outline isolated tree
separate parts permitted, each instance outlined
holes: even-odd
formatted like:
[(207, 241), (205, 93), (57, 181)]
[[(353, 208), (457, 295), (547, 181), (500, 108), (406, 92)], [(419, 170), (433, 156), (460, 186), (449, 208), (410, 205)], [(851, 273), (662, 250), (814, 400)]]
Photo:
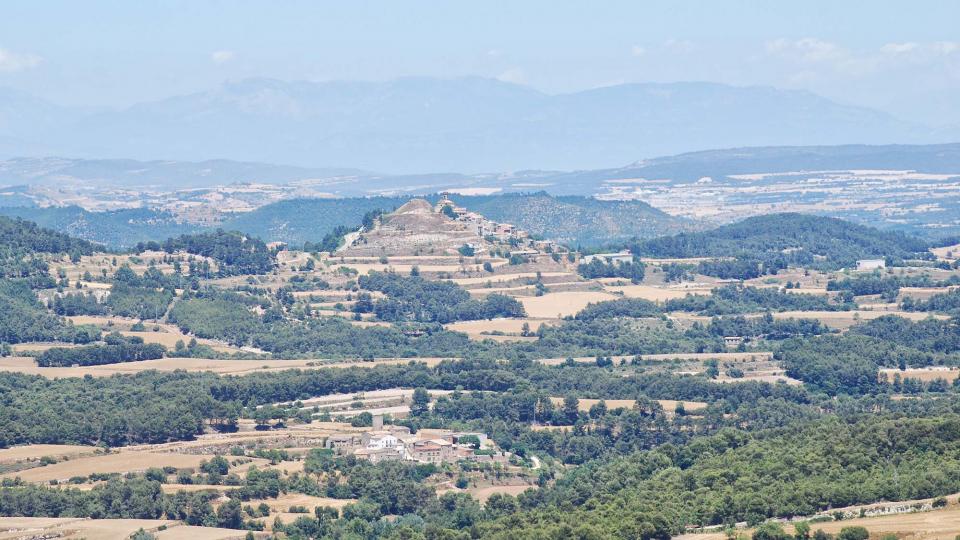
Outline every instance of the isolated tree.
[(423, 416), (429, 412), (429, 408), (430, 398), (429, 394), (425, 388), (419, 387), (414, 391), (410, 408), (410, 412), (412, 416)]

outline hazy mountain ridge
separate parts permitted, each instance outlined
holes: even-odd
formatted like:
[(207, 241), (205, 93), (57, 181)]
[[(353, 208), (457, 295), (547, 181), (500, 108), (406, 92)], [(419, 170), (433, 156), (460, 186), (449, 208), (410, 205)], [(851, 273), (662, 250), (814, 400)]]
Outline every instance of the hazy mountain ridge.
[(669, 179), (675, 181), (694, 181), (704, 177), (720, 180), (727, 176), (760, 173), (783, 173), (787, 172), (867, 169), (912, 170), (928, 173), (953, 174), (960, 173), (960, 143), (923, 145), (892, 144), (886, 145), (792, 146), (773, 146), (728, 148), (685, 153), (642, 160), (623, 167), (564, 173), (553, 176), (552, 181), (562, 184), (571, 184), (583, 181), (598, 183), (605, 180), (625, 178)]
[(159, 160), (141, 161), (130, 159), (86, 159), (42, 157), (38, 158), (17, 158), (0, 161), (0, 184), (21, 182), (37, 185), (61, 185), (65, 182), (78, 182), (106, 187), (148, 187), (169, 189), (174, 188), (202, 188), (244, 182), (279, 184), (305, 180), (370, 175), (369, 172), (345, 168), (312, 168), (226, 160), (208, 160), (197, 162), (163, 161)]
[(38, 145), (57, 149), (62, 155), (121, 156), (142, 159), (202, 160), (212, 158), (283, 163), (312, 167), (338, 165), (398, 173), (446, 170), (472, 172), (529, 168), (584, 169), (631, 162), (641, 157), (728, 146), (914, 142), (941, 142), (957, 135), (960, 130), (930, 128), (905, 122), (879, 111), (839, 104), (808, 92), (759, 87), (737, 87), (703, 82), (627, 84), (552, 96), (523, 86), (481, 78), (449, 79), (407, 78), (384, 82), (287, 82), (268, 79), (247, 79), (208, 91), (135, 105), (124, 110), (90, 114), (58, 108), (38, 100), (22, 100), (17, 121), (0, 123), (0, 135), (8, 139), (0, 148), (11, 156), (22, 139), (24, 155), (36, 155)]

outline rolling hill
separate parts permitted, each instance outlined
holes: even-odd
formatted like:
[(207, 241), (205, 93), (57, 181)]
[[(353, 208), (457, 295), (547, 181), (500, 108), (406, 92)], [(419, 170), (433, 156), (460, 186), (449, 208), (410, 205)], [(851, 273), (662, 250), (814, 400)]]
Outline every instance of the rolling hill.
[[(598, 245), (623, 241), (633, 238), (647, 238), (696, 228), (695, 222), (672, 217), (640, 201), (599, 201), (591, 198), (574, 196), (556, 197), (541, 193), (465, 197), (453, 195), (455, 201), (494, 220), (514, 224), (537, 236), (573, 245)], [(340, 224), (350, 227), (359, 225), (364, 214), (373, 210), (392, 211), (409, 201), (410, 197), (357, 197), (334, 199), (292, 199), (265, 205), (251, 212), (232, 215), (216, 226), (223, 229), (240, 231), (269, 241), (282, 241), (298, 246), (306, 241), (318, 241)], [(142, 241), (157, 240), (212, 228), (184, 223), (167, 213), (144, 209), (90, 212), (75, 206), (65, 207), (0, 207), (0, 214), (29, 219), (49, 228), (110, 246), (128, 247)]]
[(653, 257), (731, 257), (780, 264), (791, 264), (801, 262), (813, 267), (836, 269), (855, 266), (857, 259), (875, 258), (896, 260), (927, 257), (929, 245), (926, 241), (897, 232), (879, 230), (839, 219), (793, 213), (782, 213), (754, 217), (706, 231), (676, 234), (637, 243), (630, 249), (638, 255)]

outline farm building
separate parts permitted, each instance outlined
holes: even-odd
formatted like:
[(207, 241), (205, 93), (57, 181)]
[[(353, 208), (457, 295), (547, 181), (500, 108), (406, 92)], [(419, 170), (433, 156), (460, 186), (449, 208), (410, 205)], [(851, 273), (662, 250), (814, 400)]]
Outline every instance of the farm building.
[(856, 271), (867, 271), (877, 269), (882, 269), (886, 267), (885, 259), (863, 259), (857, 261)]
[(615, 253), (604, 253), (584, 256), (582, 261), (584, 264), (588, 264), (595, 260), (599, 260), (603, 262), (614, 264), (617, 263), (621, 264), (633, 261), (633, 255), (628, 250)]

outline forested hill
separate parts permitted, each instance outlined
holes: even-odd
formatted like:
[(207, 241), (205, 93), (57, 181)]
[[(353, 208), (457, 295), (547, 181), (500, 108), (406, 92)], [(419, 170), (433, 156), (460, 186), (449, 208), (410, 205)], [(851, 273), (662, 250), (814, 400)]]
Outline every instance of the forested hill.
[[(624, 241), (631, 238), (647, 238), (693, 229), (693, 222), (671, 216), (641, 201), (603, 201), (588, 197), (572, 196), (555, 197), (543, 192), (538, 193), (451, 197), (455, 202), (492, 220), (514, 224), (534, 235), (559, 241), (571, 245), (596, 245)], [(340, 225), (358, 226), (364, 214), (373, 210), (391, 211), (409, 200), (406, 196), (338, 199), (299, 199), (274, 203), (227, 221), (225, 227), (261, 237), (268, 241), (284, 241), (296, 245), (308, 240), (317, 241)]]
[(608, 201), (582, 196), (552, 196), (544, 192), (528, 194), (507, 194), (499, 196), (453, 196), (456, 202), (493, 220), (511, 223), (536, 236), (541, 236), (574, 246), (581, 245), (585, 246), (606, 244), (633, 238), (649, 238), (696, 228), (694, 222), (672, 216), (641, 201)]
[(135, 248), (137, 254), (146, 250), (164, 251), (171, 254), (180, 251), (211, 258), (217, 262), (218, 270), (217, 275), (224, 276), (247, 274), (265, 274), (274, 268), (274, 258), (272, 252), (260, 238), (247, 236), (237, 231), (218, 231), (185, 235), (168, 239), (162, 243), (156, 242), (139, 243)]
[(91, 212), (77, 206), (61, 207), (0, 207), (0, 214), (25, 219), (61, 233), (111, 247), (128, 248), (138, 243), (152, 240), (159, 241), (178, 235), (197, 231), (198, 227), (177, 221), (172, 214), (141, 208), (99, 212)]
[(264, 239), (269, 242), (282, 241), (292, 245), (301, 245), (307, 241), (317, 242), (339, 226), (354, 227), (360, 225), (363, 217), (367, 212), (378, 210), (391, 211), (408, 201), (408, 197), (379, 197), (361, 198), (336, 199), (295, 199), (278, 202), (263, 206), (251, 212), (242, 214), (228, 220), (223, 224), (224, 228), (241, 231)]
[(877, 258), (895, 261), (927, 257), (928, 244), (923, 240), (897, 232), (883, 231), (834, 218), (793, 213), (782, 213), (753, 217), (708, 231), (678, 234), (635, 243), (630, 249), (638, 255), (652, 257), (732, 257), (737, 259), (762, 262), (771, 269), (782, 268), (788, 263), (826, 269), (836, 269), (855, 266), (857, 259)]
[(91, 254), (96, 246), (90, 242), (72, 237), (66, 234), (38, 226), (37, 224), (23, 219), (0, 216), (0, 250), (7, 252), (27, 253), (31, 252), (48, 253), (70, 253)]
[(50, 284), (50, 278), (47, 274), (48, 264), (36, 254), (69, 254), (74, 258), (93, 253), (95, 247), (92, 243), (74, 238), (58, 232), (43, 228), (29, 221), (0, 216), (0, 278), (26, 278), (34, 286), (45, 286)]

